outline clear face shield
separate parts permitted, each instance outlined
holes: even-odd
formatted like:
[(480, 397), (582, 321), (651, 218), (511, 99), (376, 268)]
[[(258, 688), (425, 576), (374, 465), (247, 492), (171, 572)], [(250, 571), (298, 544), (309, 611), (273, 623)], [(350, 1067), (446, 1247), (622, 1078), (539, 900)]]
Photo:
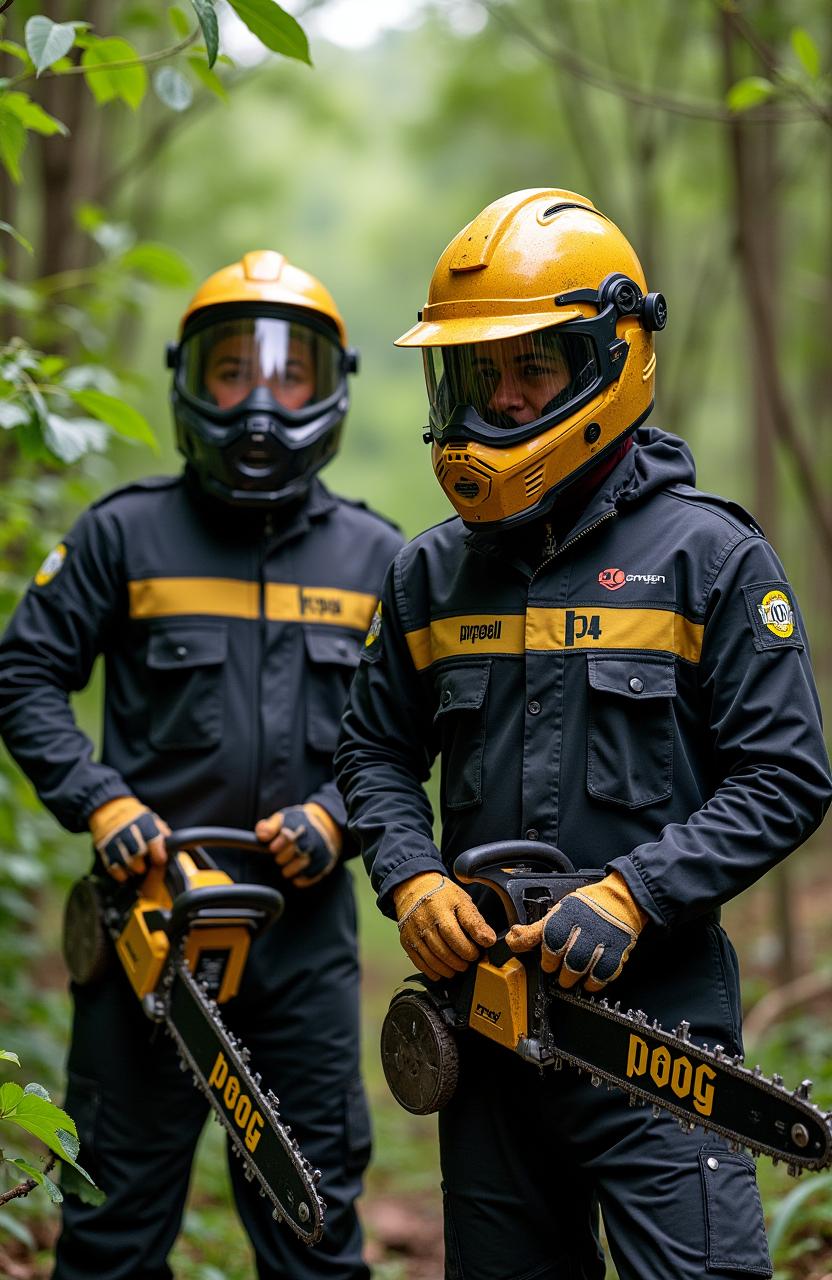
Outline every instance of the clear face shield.
[(585, 334), (564, 332), (563, 327), (553, 327), (499, 340), (440, 347), (423, 347), (432, 436), (438, 443), (463, 438), (503, 447), (529, 438), (573, 413), (576, 407), (594, 393), (599, 367), (594, 342)]
[(284, 421), (290, 424), (294, 416), (298, 426), (317, 416), (318, 409), (342, 389), (344, 378), (343, 353), (335, 336), (303, 323), (272, 317), (244, 317), (217, 321), (190, 334), (182, 341), (176, 382), (192, 403), (207, 410), (215, 420), (247, 403), (258, 408), (275, 407)]

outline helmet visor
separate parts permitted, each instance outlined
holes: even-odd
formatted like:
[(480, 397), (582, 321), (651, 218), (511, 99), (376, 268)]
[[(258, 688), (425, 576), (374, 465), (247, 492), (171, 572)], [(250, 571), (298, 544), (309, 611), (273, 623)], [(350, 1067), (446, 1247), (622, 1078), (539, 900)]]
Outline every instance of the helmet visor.
[(598, 362), (593, 341), (587, 335), (565, 332), (562, 327), (556, 326), (499, 340), (423, 349), (432, 428), (438, 439), (456, 407), (470, 407), (485, 424), (509, 432), (517, 428), (525, 428), (554, 413), (565, 417), (573, 406), (595, 382), (598, 374)]
[(270, 317), (245, 317), (218, 321), (186, 336), (181, 346), (177, 375), (179, 388), (199, 404), (214, 410), (232, 410), (257, 390), (263, 388), (285, 412), (299, 414), (330, 399), (339, 388), (343, 378), (342, 351), (336, 338), (303, 323)]

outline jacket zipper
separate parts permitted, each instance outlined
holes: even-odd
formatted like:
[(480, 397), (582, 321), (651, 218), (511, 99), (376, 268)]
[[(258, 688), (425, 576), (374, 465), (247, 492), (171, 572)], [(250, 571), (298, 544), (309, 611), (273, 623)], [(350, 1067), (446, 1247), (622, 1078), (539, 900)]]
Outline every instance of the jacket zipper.
[(564, 552), (597, 528), (603, 523), (617, 516), (617, 510), (613, 509), (607, 512), (567, 541), (563, 543), (535, 569), (529, 581), (529, 587), (533, 583), (536, 577), (550, 564)]

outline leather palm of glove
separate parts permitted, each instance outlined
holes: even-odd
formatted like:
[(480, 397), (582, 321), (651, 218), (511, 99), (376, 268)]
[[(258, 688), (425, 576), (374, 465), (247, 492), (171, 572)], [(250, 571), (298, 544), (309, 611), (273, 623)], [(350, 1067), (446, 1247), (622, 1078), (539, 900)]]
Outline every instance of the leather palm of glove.
[(585, 991), (597, 992), (620, 974), (648, 918), (632, 897), (626, 882), (618, 872), (612, 872), (602, 880), (569, 893), (539, 921), (529, 925), (515, 925), (508, 932), (505, 940), (514, 952), (525, 952), (542, 943), (541, 965), (544, 971), (558, 974), (559, 986), (573, 988), (582, 978)]
[(482, 916), (468, 893), (439, 872), (425, 872), (412, 877), (394, 888), (392, 892), (402, 946), (415, 966), (432, 981), (453, 977), (455, 973), (462, 972), (479, 956), (479, 948), (491, 946), (496, 940), (496, 934)]
[(133, 796), (122, 796), (107, 802), (92, 812), (88, 820), (95, 847), (108, 874), (121, 883), (126, 881), (129, 875), (143, 875), (147, 870), (147, 858), (153, 865), (162, 866), (168, 861), (164, 838), (171, 830), (164, 821)]
[(342, 850), (342, 834), (340, 828), (327, 811), (311, 801), (306, 805), (289, 806), (256, 823), (255, 832), (257, 838), (267, 844), (283, 876), (299, 887), (307, 887), (317, 883), (334, 869)]

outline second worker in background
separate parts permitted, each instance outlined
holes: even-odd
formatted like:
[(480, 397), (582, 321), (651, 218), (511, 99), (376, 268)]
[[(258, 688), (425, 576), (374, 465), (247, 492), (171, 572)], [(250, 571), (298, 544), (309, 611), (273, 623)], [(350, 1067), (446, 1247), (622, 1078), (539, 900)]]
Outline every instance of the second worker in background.
[[(14, 615), (0, 649), (0, 729), (11, 752), (57, 819), (70, 831), (91, 830), (100, 865), (120, 881), (165, 858), (163, 836), (169, 827), (217, 825), (257, 830), (264, 853), (218, 850), (215, 859), (237, 881), (269, 883), (287, 894), (285, 915), (252, 947), (240, 993), (224, 1010), (228, 1028), (244, 1040), (308, 1158), (324, 1172), (320, 1187), (327, 1204), (324, 1240), (310, 1251), (270, 1216), (272, 1206), (230, 1161), (234, 1200), (254, 1248), (260, 1280), (366, 1280), (355, 1202), (370, 1152), (369, 1120), (359, 1069), (358, 977), (355, 906), (345, 856), (343, 803), (330, 775), (341, 710), (386, 568), (402, 540), (382, 518), (327, 491), (315, 475), (337, 452), (356, 360), (334, 301), (322, 284), (274, 251), (251, 253), (205, 281), (186, 312), (179, 344), (171, 350), (173, 409), (184, 474), (132, 483), (94, 503), (47, 559)], [(83, 1163), (108, 1197), (98, 1208), (66, 1196), (55, 1280), (169, 1280), (167, 1257), (180, 1227), (194, 1150), (209, 1106), (178, 1067), (176, 1048), (145, 1017), (118, 965), (98, 985), (76, 989), (66, 1108), (77, 1123)], [(74, 720), (68, 696), (86, 685), (98, 654), (105, 662), (104, 737), (100, 762)]]

